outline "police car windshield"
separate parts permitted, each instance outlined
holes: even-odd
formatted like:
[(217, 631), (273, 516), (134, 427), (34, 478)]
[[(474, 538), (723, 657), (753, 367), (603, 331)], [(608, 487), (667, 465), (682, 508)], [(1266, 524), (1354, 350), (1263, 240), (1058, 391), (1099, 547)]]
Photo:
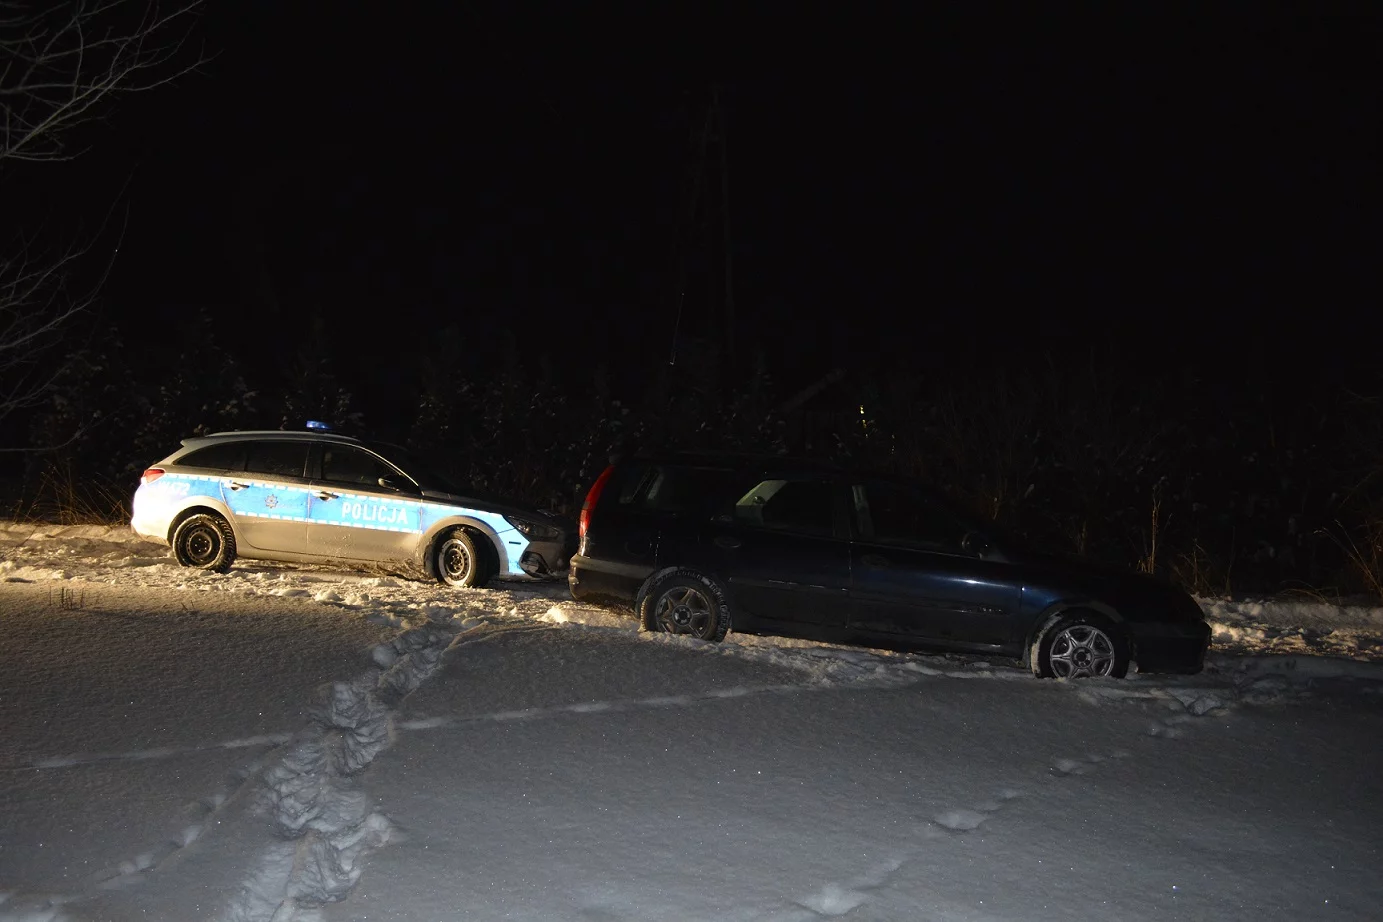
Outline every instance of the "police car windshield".
[(388, 444), (382, 444), (378, 446), (382, 455), (412, 478), (424, 489), (464, 495), (465, 490), (453, 480), (439, 473), (412, 453), (402, 447)]

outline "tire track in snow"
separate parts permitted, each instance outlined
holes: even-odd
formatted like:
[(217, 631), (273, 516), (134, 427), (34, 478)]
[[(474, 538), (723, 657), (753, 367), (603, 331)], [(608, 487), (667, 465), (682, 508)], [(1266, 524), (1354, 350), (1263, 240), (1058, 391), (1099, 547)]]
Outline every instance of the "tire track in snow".
[[(195, 843), (222, 812), (222, 808), (265, 766), (263, 756), (228, 772), (221, 786), (211, 794), (186, 804), (183, 811), (193, 820), (176, 835), (138, 853), (132, 857), (94, 872), (85, 879), (98, 890), (109, 890), (125, 886), (158, 867), (181, 850)], [(68, 922), (74, 917), (63, 908), (69, 905), (75, 907), (90, 899), (91, 893), (16, 892), (0, 890), (0, 922)], [(113, 754), (112, 758), (93, 758), (82, 760), (67, 758), (44, 760), (41, 766), (59, 769), (71, 766), (125, 760), (141, 760), (170, 754), (172, 750), (152, 750), (129, 754)], [(215, 745), (187, 751), (211, 751), (225, 746)], [(244, 744), (243, 740), (229, 742)]]
[(258, 808), (271, 818), (278, 840), (269, 844), (220, 918), (228, 922), (312, 922), (323, 905), (345, 899), (360, 878), (365, 855), (389, 842), (396, 834), (385, 815), (372, 811), (367, 797), (354, 778), (392, 744), (395, 711), (405, 698), (438, 670), (444, 653), (484, 624), (469, 621), (459, 625), (439, 619), (405, 631), (372, 649), (373, 667), (356, 678), (322, 687), (313, 709), (314, 722), (294, 736), (259, 775)]
[[(122, 887), (157, 868), (198, 839), (247, 784), (259, 784), (254, 794), (257, 809), (270, 817), (279, 840), (269, 845), (221, 918), (234, 922), (309, 922), (320, 905), (344, 899), (359, 877), (362, 856), (387, 842), (392, 832), (384, 816), (368, 811), (368, 800), (351, 780), (390, 744), (393, 709), (436, 670), (447, 647), (483, 622), (451, 623), (450, 615), (437, 611), (434, 620), (405, 631), (371, 649), (372, 667), (356, 678), (321, 686), (311, 710), (313, 722), (293, 735), (276, 734), (191, 747), (58, 757), (41, 760), (26, 768), (56, 770), (78, 765), (166, 758), (185, 753), (278, 745), (228, 775), (220, 790), (187, 806), (195, 819), (178, 835), (89, 877), (99, 890)], [(0, 922), (62, 922), (70, 917), (62, 907), (86, 900), (82, 895), (0, 893)]]
[(51, 757), (20, 765), (0, 767), (0, 771), (9, 772), (56, 770), (104, 763), (146, 761), (156, 760), (216, 751), (260, 748), (269, 749), (287, 742), (292, 738), (292, 734), (278, 733), (215, 742), (186, 747), (164, 747), (146, 750), (100, 753), (81, 753), (68, 756)]
[(442, 729), (458, 729), (488, 723), (549, 719), (576, 714), (597, 714), (623, 712), (639, 709), (690, 707), (703, 702), (756, 695), (836, 690), (830, 687), (795, 684), (777, 684), (757, 686), (738, 686), (711, 690), (696, 694), (584, 702), (548, 707), (539, 707), (459, 717), (442, 716), (421, 718), (398, 722), (395, 729), (406, 731), (422, 731)]

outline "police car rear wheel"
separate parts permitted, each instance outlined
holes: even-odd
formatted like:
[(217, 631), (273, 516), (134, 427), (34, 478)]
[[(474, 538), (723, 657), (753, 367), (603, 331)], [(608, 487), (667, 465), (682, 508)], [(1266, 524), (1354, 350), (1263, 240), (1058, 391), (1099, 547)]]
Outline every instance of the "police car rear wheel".
[(178, 525), (171, 541), (175, 558), (183, 566), (225, 573), (230, 568), (236, 556), (236, 548), (234, 534), (228, 523), (219, 516), (207, 513), (190, 516)]
[(472, 587), (479, 585), (485, 581), (484, 567), (472, 536), (463, 529), (456, 529), (446, 535), (437, 547), (435, 559), (435, 570), (441, 583), (453, 586)]

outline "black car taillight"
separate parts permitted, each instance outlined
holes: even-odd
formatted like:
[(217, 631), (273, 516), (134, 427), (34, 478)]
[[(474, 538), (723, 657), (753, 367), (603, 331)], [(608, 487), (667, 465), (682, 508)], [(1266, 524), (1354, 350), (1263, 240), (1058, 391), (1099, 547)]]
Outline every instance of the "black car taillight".
[(614, 469), (613, 465), (606, 468), (597, 479), (587, 494), (580, 513), (578, 535), (584, 538), (587, 532), (591, 515), (600, 496)]

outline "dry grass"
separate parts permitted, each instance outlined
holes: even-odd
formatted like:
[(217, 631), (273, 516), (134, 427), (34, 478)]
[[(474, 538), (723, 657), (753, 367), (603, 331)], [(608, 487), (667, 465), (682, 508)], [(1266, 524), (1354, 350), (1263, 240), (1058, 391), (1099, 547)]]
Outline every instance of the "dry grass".
[(1328, 537), (1337, 545), (1350, 567), (1368, 592), (1375, 597), (1383, 599), (1383, 518), (1370, 517), (1360, 530), (1359, 540), (1347, 529), (1337, 521), (1335, 529), (1322, 529), (1317, 533)]
[(22, 522), (38, 522), (67, 525), (88, 524), (121, 524), (130, 521), (133, 489), (107, 481), (81, 481), (74, 475), (70, 465), (52, 465), (45, 470), (34, 492), (18, 501), (14, 506), (13, 519)]

